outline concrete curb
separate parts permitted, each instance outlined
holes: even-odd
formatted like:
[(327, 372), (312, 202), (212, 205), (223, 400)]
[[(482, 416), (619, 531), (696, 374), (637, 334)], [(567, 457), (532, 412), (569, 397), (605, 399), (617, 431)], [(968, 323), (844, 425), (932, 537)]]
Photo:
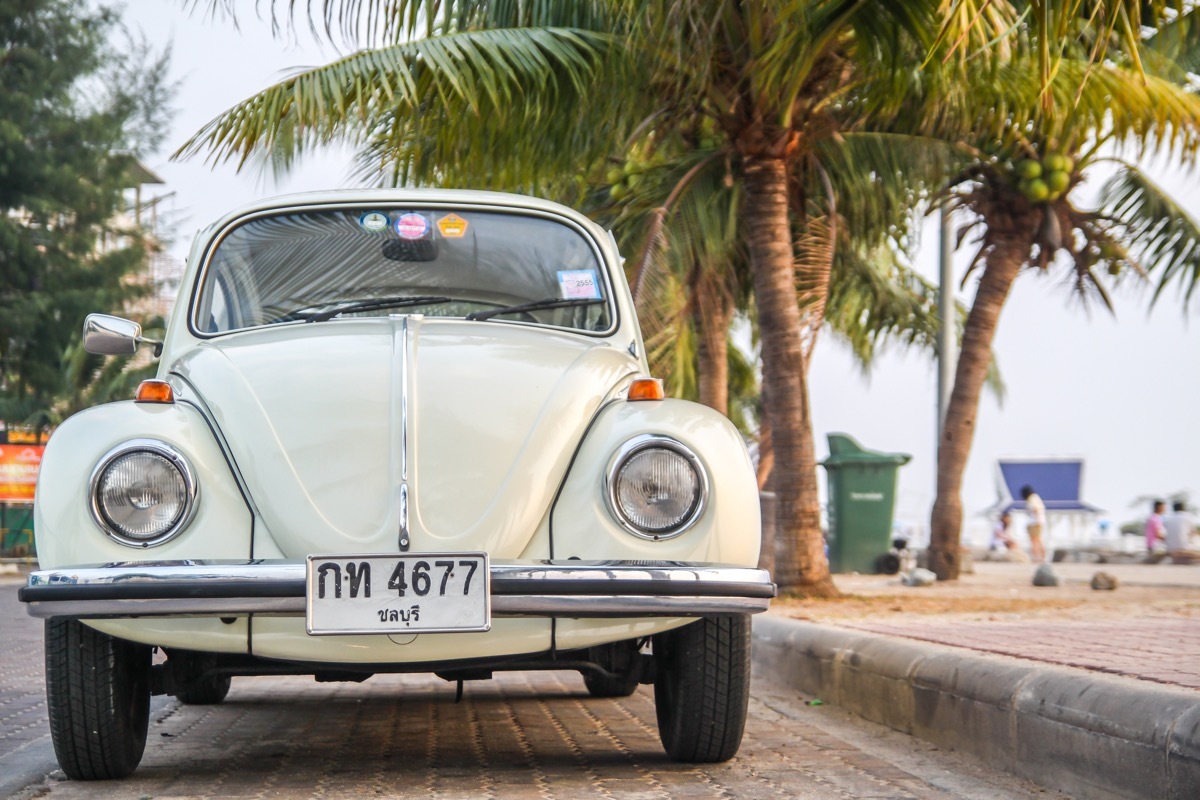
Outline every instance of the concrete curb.
[(990, 765), (1080, 798), (1168, 800), (1193, 800), (1200, 796), (1200, 693), (1092, 673), (764, 615), (754, 619), (754, 675), (794, 688), (902, 732), (978, 758)]

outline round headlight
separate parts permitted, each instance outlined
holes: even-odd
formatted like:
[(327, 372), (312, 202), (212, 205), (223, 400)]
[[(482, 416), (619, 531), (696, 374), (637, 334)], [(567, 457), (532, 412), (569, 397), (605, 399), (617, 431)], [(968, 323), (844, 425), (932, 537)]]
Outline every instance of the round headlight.
[(178, 451), (161, 442), (139, 441), (128, 443), (109, 453), (94, 473), (92, 480), (92, 509), (94, 518), (110, 537), (123, 544), (140, 547), (161, 544), (183, 529), (192, 514), (196, 494), (195, 483), (190, 466)]
[(696, 456), (681, 444), (665, 437), (648, 436), (630, 441), (615, 458), (609, 477), (609, 502), (617, 517), (636, 535), (654, 539), (670, 538), (681, 534), (699, 518), (705, 500), (706, 482), (703, 470)]

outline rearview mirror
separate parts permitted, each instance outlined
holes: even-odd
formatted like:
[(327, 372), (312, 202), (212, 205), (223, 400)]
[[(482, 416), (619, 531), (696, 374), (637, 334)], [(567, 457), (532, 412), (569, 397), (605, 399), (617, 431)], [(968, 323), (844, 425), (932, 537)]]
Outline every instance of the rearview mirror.
[(142, 325), (130, 320), (106, 314), (89, 314), (85, 320), (83, 331), (83, 341), (86, 352), (101, 355), (133, 355), (141, 343), (155, 344), (155, 355), (160, 355), (162, 343), (142, 338)]

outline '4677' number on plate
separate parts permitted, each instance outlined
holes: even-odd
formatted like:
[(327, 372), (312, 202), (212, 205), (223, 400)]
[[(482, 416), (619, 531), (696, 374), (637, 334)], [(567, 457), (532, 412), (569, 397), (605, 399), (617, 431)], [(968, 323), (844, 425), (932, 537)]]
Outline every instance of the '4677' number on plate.
[[(407, 564), (404, 560), (397, 563), (387, 583), (387, 589), (396, 591), (399, 597), (412, 596), (427, 597), (436, 585), (436, 596), (443, 597), (461, 587), (461, 594), (467, 597), (470, 593), (471, 583), (478, 566), (478, 561), (473, 559), (451, 560), (438, 559), (431, 564), (423, 560), (414, 562), (406, 578)], [(454, 571), (456, 566), (460, 568), (459, 572)]]

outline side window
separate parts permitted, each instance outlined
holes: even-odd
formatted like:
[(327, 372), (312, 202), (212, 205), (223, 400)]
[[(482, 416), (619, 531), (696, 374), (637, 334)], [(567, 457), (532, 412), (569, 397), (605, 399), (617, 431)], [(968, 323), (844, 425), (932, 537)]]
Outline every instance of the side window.
[(211, 290), (207, 294), (205, 307), (200, 310), (199, 320), (200, 326), (206, 332), (215, 333), (231, 329), (233, 316), (230, 304), (230, 296), (226, 286), (226, 278), (224, 274), (218, 273), (215, 280), (210, 283)]

